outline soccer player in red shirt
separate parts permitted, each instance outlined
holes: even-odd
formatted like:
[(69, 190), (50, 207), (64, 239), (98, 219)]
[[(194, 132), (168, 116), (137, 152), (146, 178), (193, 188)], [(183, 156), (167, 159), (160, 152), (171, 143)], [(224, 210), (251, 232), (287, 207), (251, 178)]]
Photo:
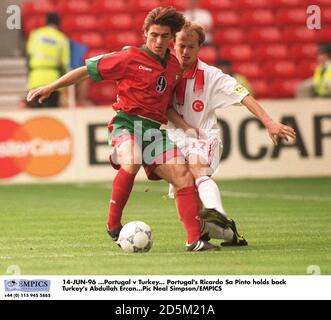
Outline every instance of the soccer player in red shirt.
[(121, 222), (122, 213), (131, 192), (136, 175), (143, 164), (149, 180), (163, 179), (173, 184), (177, 192), (177, 208), (187, 234), (186, 251), (195, 251), (216, 250), (220, 248), (200, 239), (199, 204), (192, 176), (185, 164), (185, 160), (175, 144), (168, 137), (166, 131), (160, 129), (161, 125), (167, 123), (166, 111), (172, 100), (172, 93), (180, 76), (181, 70), (178, 60), (170, 53), (168, 47), (169, 43), (176, 33), (181, 29), (185, 22), (184, 16), (173, 8), (160, 8), (153, 9), (146, 17), (143, 27), (146, 44), (140, 48), (130, 47), (126, 50), (100, 56), (87, 60), (86, 65), (70, 72), (50, 85), (30, 91), (27, 97), (28, 102), (38, 96), (41, 102), (55, 90), (76, 83), (89, 76), (94, 80), (116, 80), (118, 85), (118, 98), (113, 107), (118, 113), (109, 123), (110, 140), (113, 150), (110, 159), (113, 166), (119, 170), (113, 182), (107, 226), (108, 232), (114, 241), (118, 240), (119, 233), (122, 227)]

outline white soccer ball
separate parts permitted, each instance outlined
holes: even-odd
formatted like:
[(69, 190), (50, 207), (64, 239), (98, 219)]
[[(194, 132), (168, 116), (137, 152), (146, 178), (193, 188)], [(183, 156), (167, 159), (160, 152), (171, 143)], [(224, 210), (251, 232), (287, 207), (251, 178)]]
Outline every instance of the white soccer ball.
[(118, 243), (125, 252), (135, 252), (133, 253), (142, 252), (147, 252), (151, 249), (153, 242), (153, 235), (150, 226), (143, 222), (139, 221), (134, 221), (128, 223), (124, 225), (119, 235)]

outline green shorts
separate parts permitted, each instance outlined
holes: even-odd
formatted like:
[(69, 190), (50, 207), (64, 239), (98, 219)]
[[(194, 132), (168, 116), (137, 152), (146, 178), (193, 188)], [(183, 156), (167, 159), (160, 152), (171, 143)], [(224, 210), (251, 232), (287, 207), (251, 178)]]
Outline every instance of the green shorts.
[(154, 174), (154, 171), (157, 166), (165, 163), (181, 154), (180, 151), (174, 143), (168, 137), (166, 130), (160, 129), (161, 124), (150, 119), (134, 115), (130, 115), (120, 110), (108, 125), (109, 133), (109, 137), (108, 142), (112, 149), (109, 159), (113, 167), (118, 170), (120, 166), (117, 161), (116, 148), (125, 141), (130, 140), (134, 140), (138, 145), (142, 153), (142, 164), (145, 170), (149, 180), (160, 180), (161, 178)]

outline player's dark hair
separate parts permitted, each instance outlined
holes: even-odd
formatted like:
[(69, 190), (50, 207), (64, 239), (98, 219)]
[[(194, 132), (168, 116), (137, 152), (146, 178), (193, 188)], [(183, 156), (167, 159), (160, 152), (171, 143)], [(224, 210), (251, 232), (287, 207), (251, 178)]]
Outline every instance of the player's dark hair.
[(159, 7), (150, 11), (147, 15), (144, 22), (143, 27), (143, 32), (148, 32), (149, 28), (153, 25), (169, 26), (171, 30), (172, 36), (176, 33), (181, 30), (181, 29), (185, 23), (185, 18), (182, 13), (178, 12), (175, 8), (171, 7)]
[(58, 14), (54, 12), (48, 12), (46, 18), (46, 25), (54, 25), (59, 26), (60, 24), (60, 18)]

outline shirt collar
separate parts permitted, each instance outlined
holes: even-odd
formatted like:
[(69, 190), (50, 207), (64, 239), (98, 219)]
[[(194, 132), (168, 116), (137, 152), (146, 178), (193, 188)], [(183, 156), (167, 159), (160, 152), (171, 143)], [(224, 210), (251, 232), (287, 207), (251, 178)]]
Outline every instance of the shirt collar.
[(183, 74), (183, 78), (190, 79), (191, 79), (195, 78), (198, 68), (198, 64), (199, 60), (197, 59), (187, 71)]
[(184, 73), (182, 78), (180, 82), (177, 87), (176, 92), (177, 103), (180, 105), (184, 105), (185, 99), (186, 86), (187, 84), (188, 79), (194, 79), (193, 92), (198, 95), (202, 93), (204, 88), (205, 80), (204, 70), (202, 69), (198, 69), (198, 64), (199, 60), (197, 59), (195, 63), (193, 63), (190, 69)]
[(145, 50), (154, 57), (154, 58), (160, 62), (163, 67), (166, 67), (167, 61), (169, 60), (171, 53), (170, 55), (170, 50), (171, 49), (167, 48), (165, 56), (165, 58), (162, 58), (155, 54), (152, 50), (147, 47), (147, 45), (143, 45), (142, 48)]

